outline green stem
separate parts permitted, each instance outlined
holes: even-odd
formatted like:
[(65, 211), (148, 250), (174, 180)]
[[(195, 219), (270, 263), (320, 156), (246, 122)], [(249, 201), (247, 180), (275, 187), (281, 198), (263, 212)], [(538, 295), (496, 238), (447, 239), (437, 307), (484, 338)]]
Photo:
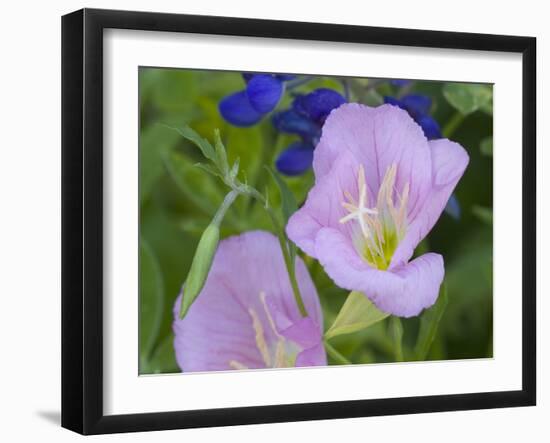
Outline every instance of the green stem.
[(219, 227), (220, 227), (222, 221), (227, 211), (238, 195), (238, 191), (232, 189), (225, 197), (222, 203), (216, 213), (211, 223)]
[(400, 88), (398, 94), (397, 93), (397, 98), (400, 99), (406, 95), (410, 93), (415, 83), (411, 82), (406, 85)]
[(305, 305), (301, 296), (295, 272), (294, 260), (292, 258), (289, 251), (284, 231), (277, 219), (276, 215), (268, 205), (265, 197), (253, 188), (250, 188), (250, 195), (262, 204), (270, 217), (279, 241), (287, 271), (293, 292), (294, 297), (300, 313), (302, 317), (307, 317), (308, 315)]
[(267, 209), (275, 228), (280, 245), (292, 288), (294, 297), (300, 313), (302, 317), (307, 317), (308, 315), (302, 298), (300, 292), (296, 277), (294, 262), (291, 257), (288, 248), (286, 239), (280, 226), (272, 211), (267, 208)]
[(324, 341), (325, 348), (328, 354), (336, 361), (340, 364), (347, 365), (353, 364), (349, 360), (333, 347), (328, 341)]
[(304, 77), (289, 81), (286, 85), (286, 91), (290, 91), (311, 81), (316, 77), (310, 76), (304, 76)]
[(403, 330), (402, 324), (400, 318), (395, 316), (390, 317), (390, 322), (391, 334), (393, 339), (394, 345), (394, 355), (395, 361), (400, 362), (404, 361), (402, 344)]
[[(258, 163), (260, 165), (268, 164), (270, 162), (272, 155), (272, 151), (271, 146), (275, 145), (276, 140), (273, 136), (272, 131), (267, 130), (264, 128), (261, 132), (261, 139), (262, 147), (260, 151)], [(250, 184), (252, 188), (259, 189), (263, 187), (266, 179), (265, 174), (261, 174), (263, 168), (257, 168), (253, 177), (250, 177)], [(254, 200), (254, 196), (250, 195), (251, 200), (248, 205), (249, 209), (253, 206)]]
[(386, 80), (384, 79), (369, 79), (367, 84), (365, 88), (366, 91), (371, 90), (376, 88), (380, 85), (386, 82)]
[(347, 78), (342, 78), (341, 81), (343, 88), (344, 97), (348, 103), (349, 102), (351, 101), (351, 93), (349, 83)]
[[(208, 203), (196, 193), (189, 191), (178, 179), (178, 174), (172, 166), (168, 155), (166, 154), (162, 156), (165, 168), (169, 175), (176, 185), (179, 191), (184, 195), (201, 211), (207, 216), (211, 216), (216, 209), (216, 208)], [(225, 223), (229, 225), (236, 230), (243, 230), (244, 226), (239, 219), (234, 216), (231, 212), (225, 215)]]
[(465, 117), (463, 114), (458, 111), (456, 111), (454, 115), (451, 118), (446, 124), (443, 129), (442, 133), (445, 138), (450, 138), (452, 135), (458, 128), (462, 123)]
[(308, 315), (302, 298), (300, 292), (297, 280), (294, 266), (295, 262), (291, 257), (285, 244), (286, 243), (285, 239), (279, 236), (279, 240), (285, 256), (285, 262), (293, 291), (294, 297), (302, 317), (307, 317)]

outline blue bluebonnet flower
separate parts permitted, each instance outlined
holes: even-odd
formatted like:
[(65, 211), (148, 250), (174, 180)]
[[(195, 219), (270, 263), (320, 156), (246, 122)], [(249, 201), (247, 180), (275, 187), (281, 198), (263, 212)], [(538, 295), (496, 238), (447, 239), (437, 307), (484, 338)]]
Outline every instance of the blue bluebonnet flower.
[(397, 87), (403, 87), (408, 85), (412, 82), (411, 80), (397, 79), (392, 79), (391, 81), (390, 79), (390, 84)]
[(313, 151), (320, 139), (322, 125), (331, 111), (346, 102), (345, 98), (336, 91), (325, 88), (320, 88), (304, 95), (296, 95), (291, 108), (274, 115), (272, 121), (274, 126), (278, 131), (299, 136), (301, 141), (291, 143), (279, 156), (276, 162), (277, 169), (282, 173), (289, 176), (300, 175), (310, 168), (313, 160)]
[(246, 83), (245, 89), (226, 96), (219, 102), (219, 110), (224, 119), (234, 126), (245, 127), (251, 126), (257, 123), (262, 119), (264, 115), (272, 111), (276, 107), (284, 92), (284, 82), (292, 79), (296, 76), (284, 74), (258, 74), (244, 73), (243, 77)]
[[(385, 102), (399, 107), (407, 111), (422, 129), (426, 137), (430, 140), (443, 138), (440, 127), (436, 120), (429, 115), (432, 103), (431, 98), (427, 96), (418, 94), (410, 94), (398, 99), (391, 97), (384, 97)], [(460, 220), (461, 210), (460, 204), (455, 194), (452, 194), (445, 207), (445, 213), (449, 215), (456, 220)]]
[(453, 219), (458, 220), (460, 219), (461, 215), (461, 207), (459, 202), (458, 199), (454, 193), (453, 193), (449, 199), (444, 209), (445, 213), (452, 217)]
[(426, 137), (430, 140), (442, 138), (441, 130), (436, 120), (429, 115), (432, 103), (431, 98), (427, 96), (418, 94), (409, 94), (399, 99), (387, 96), (384, 97), (384, 102), (390, 104), (394, 105), (408, 112), (411, 116), (422, 128)]
[[(431, 98), (427, 96), (418, 94), (410, 94), (398, 99), (391, 97), (384, 97), (384, 102), (394, 105), (408, 112), (422, 129), (426, 137), (430, 140), (443, 138), (440, 127), (436, 120), (432, 118), (429, 114), (431, 108), (432, 102)], [(449, 199), (445, 207), (445, 213), (449, 215), (456, 220), (460, 220), (461, 210), (460, 204), (455, 194), (452, 194)]]

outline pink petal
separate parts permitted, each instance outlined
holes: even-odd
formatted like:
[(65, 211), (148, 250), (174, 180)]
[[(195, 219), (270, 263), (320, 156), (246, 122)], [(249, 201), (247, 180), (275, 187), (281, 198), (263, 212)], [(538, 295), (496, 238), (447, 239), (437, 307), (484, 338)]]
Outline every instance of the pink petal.
[(390, 269), (409, 260), (419, 242), (430, 232), (442, 213), (453, 191), (468, 165), (469, 158), (464, 148), (457, 143), (444, 139), (429, 141), (432, 161), (432, 181), (429, 196), (417, 214), (409, 217), (409, 226), (406, 236), (400, 243), (393, 256)]
[[(324, 176), (316, 181), (315, 185), (311, 189), (303, 206), (290, 218), (286, 228), (287, 236), (311, 257), (319, 258), (315, 248), (315, 239), (320, 229), (328, 227), (341, 231), (351, 242), (351, 231), (353, 223), (340, 224), (339, 220), (348, 213), (341, 205), (345, 200), (344, 191), (349, 192), (357, 196), (357, 172), (359, 165), (354, 159), (351, 153), (344, 151), (336, 160), (331, 170)], [(373, 201), (373, 196), (369, 195), (370, 201)]]
[(327, 364), (326, 358), (326, 354), (323, 343), (319, 342), (318, 344), (299, 353), (297, 356), (295, 364), (296, 367), (303, 367), (316, 366), (323, 365), (323, 366)]
[(313, 164), (316, 180), (320, 180), (331, 171), (337, 159), (346, 152), (351, 153), (356, 163), (364, 165), (367, 184), (372, 192), (377, 195), (381, 183), (388, 168), (395, 163), (397, 167), (396, 190), (401, 193), (405, 184), (409, 184), (409, 193), (408, 214), (414, 217), (424, 202), (431, 185), (431, 160), (428, 142), (420, 126), (403, 110), (391, 105), (383, 105), (375, 108), (353, 103), (342, 105), (331, 113), (324, 124), (321, 139), (315, 150)]
[(444, 273), (443, 259), (440, 255), (431, 253), (422, 256), (405, 265), (389, 271), (383, 271), (372, 268), (360, 258), (349, 242), (339, 231), (330, 228), (326, 228), (319, 231), (316, 240), (316, 249), (319, 255), (319, 259), (325, 270), (337, 285), (348, 290), (354, 290), (364, 293), (377, 307), (385, 312), (402, 317), (408, 317), (417, 315), (424, 309), (432, 305), (437, 298)]
[[(260, 368), (265, 367), (262, 357), (255, 344), (255, 336), (250, 317), (246, 309), (232, 292), (227, 291), (223, 281), (218, 278), (210, 278), (205, 288), (193, 304), (184, 320), (177, 320), (173, 321), (174, 343), (177, 363), (183, 372), (190, 372), (224, 370), (231, 369), (229, 362), (235, 360), (249, 368)], [(177, 298), (174, 308), (174, 319), (178, 317), (181, 295)]]
[(319, 343), (319, 334), (322, 333), (322, 325), (318, 325), (310, 317), (305, 317), (285, 329), (280, 331), (281, 335), (297, 344), (301, 347), (305, 349), (311, 348)]
[[(267, 343), (275, 343), (277, 338), (270, 325), (260, 294), (265, 293), (270, 312), (276, 311), (279, 322), (290, 325), (302, 319), (296, 305), (278, 240), (272, 233), (253, 231), (238, 236), (230, 237), (220, 242), (208, 279), (202, 291), (183, 320), (178, 319), (180, 295), (174, 306), (174, 318), (175, 348), (177, 361), (183, 372), (231, 369), (228, 362), (235, 360), (250, 368), (261, 368), (265, 365), (256, 345), (255, 334), (249, 310), (253, 309), (260, 319)], [(296, 275), (304, 302), (313, 322), (322, 326), (323, 318), (316, 290), (303, 262), (297, 257), (296, 264)], [(317, 341), (321, 340), (321, 329), (317, 330)], [(312, 339), (309, 335), (306, 340)]]
[(409, 317), (418, 315), (422, 310), (430, 307), (436, 302), (444, 275), (444, 263), (443, 258), (440, 254), (430, 253), (426, 253), (405, 265), (387, 272), (394, 275), (402, 280), (403, 286), (401, 290), (394, 293), (384, 292), (373, 301), (380, 310), (404, 317)]

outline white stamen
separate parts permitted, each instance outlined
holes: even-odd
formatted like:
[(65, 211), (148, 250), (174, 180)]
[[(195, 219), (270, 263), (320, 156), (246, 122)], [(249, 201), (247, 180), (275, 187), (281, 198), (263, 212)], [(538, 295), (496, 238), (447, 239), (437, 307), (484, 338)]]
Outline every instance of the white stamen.
[(351, 220), (356, 219), (360, 226), (362, 234), (367, 239), (370, 235), (369, 230), (367, 226), (368, 222), (364, 219), (369, 215), (375, 215), (379, 212), (376, 209), (367, 207), (368, 203), (368, 195), (363, 166), (360, 164), (358, 171), (357, 179), (359, 196), (359, 201), (357, 205), (354, 199), (348, 191), (343, 192), (345, 196), (348, 200), (348, 202), (342, 202), (342, 206), (350, 213), (342, 218), (338, 221), (343, 224)]
[(235, 360), (231, 360), (230, 362), (229, 360), (229, 365), (232, 369), (239, 370), (244, 370), (249, 369), (248, 367), (241, 363)]
[(255, 338), (257, 347), (261, 354), (264, 362), (267, 367), (271, 367), (271, 356), (269, 352), (268, 346), (264, 334), (263, 327), (256, 312), (250, 307), (249, 313), (252, 318), (253, 323), (253, 327), (255, 331)]
[[(252, 307), (248, 311), (252, 321), (252, 325), (255, 332), (255, 336), (256, 346), (260, 353), (265, 366), (269, 368), (286, 367), (292, 362), (293, 354), (300, 351), (295, 344), (286, 340), (278, 331), (275, 322), (267, 304), (266, 295), (262, 290), (259, 295), (267, 320), (272, 331), (276, 338), (275, 344), (270, 347), (266, 339), (262, 323), (258, 314)], [(236, 360), (230, 360), (228, 363), (232, 369), (249, 369), (246, 365)]]
[(397, 164), (392, 164), (387, 170), (380, 185), (376, 201), (376, 207), (368, 208), (368, 192), (363, 164), (359, 166), (357, 174), (358, 203), (348, 191), (343, 191), (346, 201), (342, 201), (342, 206), (348, 213), (338, 221), (343, 224), (356, 219), (362, 234), (354, 233), (354, 243), (363, 257), (372, 265), (384, 269), (389, 265), (388, 259), (393, 253), (397, 243), (404, 237), (407, 227), (407, 207), (409, 192), (409, 184), (405, 183), (400, 196), (395, 190), (395, 186), (397, 174)]
[(283, 338), (278, 332), (273, 318), (272, 317), (271, 313), (267, 305), (265, 292), (261, 291), (259, 296), (261, 301), (267, 318), (273, 332), (278, 338), (284, 340), (284, 336)]

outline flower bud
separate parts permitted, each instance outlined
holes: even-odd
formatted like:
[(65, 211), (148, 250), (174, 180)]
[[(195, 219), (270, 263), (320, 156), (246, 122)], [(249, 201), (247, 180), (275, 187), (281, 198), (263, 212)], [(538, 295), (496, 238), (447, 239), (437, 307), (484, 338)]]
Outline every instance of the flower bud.
[(183, 319), (190, 307), (201, 291), (206, 281), (219, 241), (220, 231), (217, 223), (211, 223), (205, 230), (202, 235), (196, 250), (185, 284), (180, 311), (180, 318)]

